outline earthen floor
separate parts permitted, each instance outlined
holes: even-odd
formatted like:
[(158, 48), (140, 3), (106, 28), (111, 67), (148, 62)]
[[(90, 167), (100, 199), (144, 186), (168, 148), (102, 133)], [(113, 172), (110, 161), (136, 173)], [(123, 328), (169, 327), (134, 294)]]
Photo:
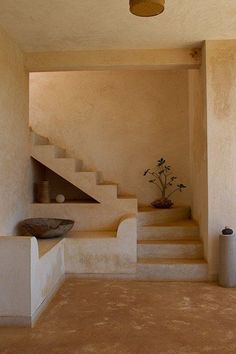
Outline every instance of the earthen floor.
[(236, 289), (225, 289), (211, 283), (167, 283), (108, 280), (67, 279), (33, 329), (25, 328), (0, 328), (0, 354), (83, 354), (87, 353), (104, 354), (160, 354), (164, 353), (173, 354), (199, 354), (204, 353), (215, 354), (236, 353)]

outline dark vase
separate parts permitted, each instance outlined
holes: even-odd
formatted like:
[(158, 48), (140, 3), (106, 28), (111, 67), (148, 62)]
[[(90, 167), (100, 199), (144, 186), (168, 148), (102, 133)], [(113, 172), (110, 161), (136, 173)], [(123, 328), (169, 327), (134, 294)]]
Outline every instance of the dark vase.
[(161, 198), (163, 199), (158, 199), (151, 203), (151, 204), (154, 208), (167, 209), (171, 208), (173, 206), (173, 202), (170, 200), (166, 198)]

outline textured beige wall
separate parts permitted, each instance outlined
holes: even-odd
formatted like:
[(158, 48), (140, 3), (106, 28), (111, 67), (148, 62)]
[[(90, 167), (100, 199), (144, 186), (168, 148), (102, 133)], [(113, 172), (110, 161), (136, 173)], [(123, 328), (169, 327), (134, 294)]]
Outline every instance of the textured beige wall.
[(24, 69), (24, 61), (22, 53), (18, 48), (8, 37), (4, 32), (0, 30), (0, 127), (0, 142), (1, 147), (0, 152), (0, 197), (1, 201), (0, 208), (0, 235), (7, 235), (15, 233), (15, 227), (18, 221), (26, 217), (28, 212), (30, 192), (29, 177), (29, 144), (28, 121), (28, 75)]
[(0, 277), (1, 281), (0, 302), (0, 325), (8, 324), (8, 320), (12, 325), (11, 319), (13, 315), (16, 321), (25, 320), (31, 315), (31, 298), (30, 294), (31, 290), (31, 273), (30, 269), (31, 257), (31, 243), (32, 239), (28, 237), (0, 237)]
[[(188, 114), (188, 76), (187, 71), (129, 71), (107, 72), (35, 73), (30, 75), (30, 124), (37, 133), (50, 137), (57, 144), (68, 149), (75, 156), (84, 160), (84, 169), (102, 171), (105, 180), (119, 183), (121, 194), (136, 194), (140, 204), (147, 204), (158, 196), (156, 189), (142, 176), (145, 169), (154, 165), (157, 159), (163, 156), (167, 158), (169, 163), (173, 166), (180, 181), (190, 186), (189, 172), (189, 137)], [(183, 193), (175, 194), (174, 201), (179, 204), (190, 204), (191, 194), (190, 187)]]
[(230, 226), (236, 231), (236, 144), (235, 131), (236, 133), (236, 98), (236, 40), (230, 41), (206, 41), (206, 74), (207, 102), (206, 106), (207, 114), (208, 148), (208, 201), (209, 223), (209, 252), (210, 272), (213, 274), (217, 272), (218, 258), (218, 236), (222, 228), (226, 225)]
[(192, 189), (192, 217), (199, 222), (200, 230), (200, 235), (204, 242), (204, 249), (205, 257), (208, 258), (208, 191), (207, 168), (207, 131), (206, 116), (204, 111), (205, 83), (204, 76), (205, 78), (204, 67), (199, 70), (189, 70), (189, 110), (190, 132), (190, 165)]

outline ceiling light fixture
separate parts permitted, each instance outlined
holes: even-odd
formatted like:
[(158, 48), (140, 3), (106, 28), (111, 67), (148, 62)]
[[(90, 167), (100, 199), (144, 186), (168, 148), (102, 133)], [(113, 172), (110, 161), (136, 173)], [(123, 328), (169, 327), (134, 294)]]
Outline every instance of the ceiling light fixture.
[(161, 14), (164, 10), (165, 6), (165, 0), (129, 0), (130, 2), (130, 12), (136, 16), (147, 17), (155, 16)]

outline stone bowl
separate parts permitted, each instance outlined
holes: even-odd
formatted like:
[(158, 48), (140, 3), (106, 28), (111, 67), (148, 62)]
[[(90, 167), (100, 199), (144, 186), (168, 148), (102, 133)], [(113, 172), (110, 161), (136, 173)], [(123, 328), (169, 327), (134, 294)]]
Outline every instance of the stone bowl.
[(19, 225), (20, 228), (24, 235), (29, 235), (34, 236), (38, 238), (48, 238), (59, 237), (71, 230), (74, 224), (73, 220), (66, 219), (48, 218), (30, 218), (22, 221)]

